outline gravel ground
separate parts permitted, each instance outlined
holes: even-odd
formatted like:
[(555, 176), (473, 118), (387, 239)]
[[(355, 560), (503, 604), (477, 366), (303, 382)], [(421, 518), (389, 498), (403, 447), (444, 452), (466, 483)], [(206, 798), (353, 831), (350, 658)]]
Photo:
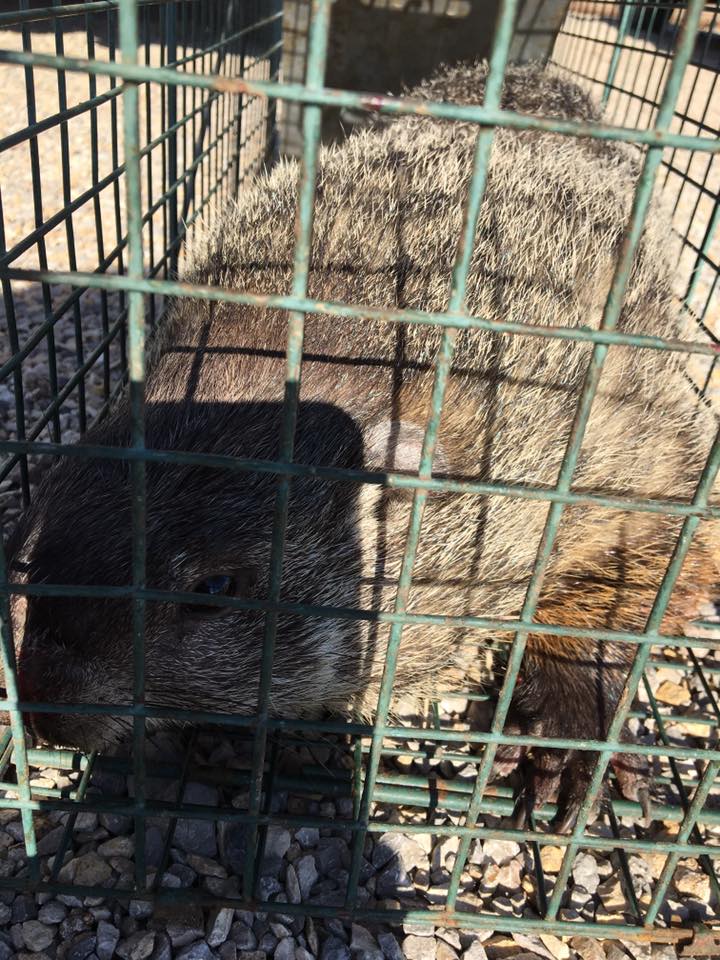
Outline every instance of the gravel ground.
[[(151, 911), (142, 901), (122, 901), (110, 891), (128, 886), (133, 873), (134, 831), (130, 817), (83, 813), (70, 822), (66, 813), (49, 809), (36, 817), (42, 872), (49, 876), (67, 829), (70, 841), (59, 868), (61, 880), (108, 887), (105, 898), (0, 893), (0, 960), (109, 960), (116, 955), (123, 960), (224, 960), (380, 958), (526, 960), (620, 960), (624, 957), (672, 960), (675, 949), (575, 938), (515, 936), (404, 926), (395, 928), (315, 921), (283, 912), (282, 904), (340, 904), (347, 879), (351, 834), (341, 823), (353, 815), (350, 799), (326, 796), (320, 788), (312, 795), (275, 791), (272, 812), (318, 816), (327, 825), (290, 830), (278, 825), (267, 831), (260, 892), (279, 906), (273, 915), (182, 906)], [(463, 811), (450, 805), (429, 811), (426, 800), (418, 806), (379, 802), (372, 815), (389, 828), (365, 842), (359, 899), (368, 905), (443, 906), (458, 841), (432, 833), (432, 828), (460, 823)], [(167, 818), (148, 822), (147, 840), (150, 875), (165, 889), (194, 887), (236, 897), (245, 835), (222, 821), (179, 820), (164, 861)], [(661, 854), (626, 857), (585, 849), (576, 857), (560, 918), (604, 922), (632, 919), (634, 897), (646, 905), (665, 861)], [(531, 847), (490, 840), (476, 843), (463, 876), (459, 901), (464, 909), (514, 917), (537, 916), (538, 886)], [(717, 737), (708, 690), (673, 649), (656, 652), (663, 664), (649, 678), (665, 719), (662, 731), (654, 720), (634, 721), (636, 738), (690, 746), (715, 746)], [(11, 248), (33, 229), (38, 215), (45, 221), (63, 207), (60, 137), (55, 129), (38, 137), (43, 210), (36, 212), (28, 192), (29, 147), (22, 143), (0, 155), (6, 247)], [(477, 758), (453, 744), (454, 761), (441, 744), (405, 742), (403, 754), (384, 762), (383, 777), (408, 790), (417, 776), (435, 775), (451, 782), (450, 795), (461, 801), (476, 771)], [(717, 915), (709, 880), (694, 859), (681, 860), (658, 921), (661, 927), (710, 920)], [(671, 172), (666, 185), (671, 197), (677, 199), (676, 226), (700, 244), (711, 211), (706, 193)], [(48, 376), (48, 344), (44, 338), (23, 363), (27, 429), (37, 425), (53, 396)], [(192, 769), (248, 770), (247, 745), (201, 733), (190, 748)], [(88, 374), (85, 387), (88, 418), (97, 413), (120, 380), (121, 358), (117, 338)], [(0, 121), (4, 136), (26, 126), (24, 77), (19, 69), (0, 64)], [(92, 183), (89, 116), (70, 120), (70, 195), (77, 197)], [(0, 876), (22, 876), (27, 869), (21, 826), (15, 811), (0, 811)], [(216, 784), (209, 775), (185, 783), (184, 801), (219, 808), (243, 808), (248, 791)], [(20, 344), (32, 336), (46, 315), (41, 291), (36, 284), (12, 282)], [(688, 115), (699, 116), (710, 101), (705, 123), (720, 128), (720, 100), (711, 101), (713, 71), (692, 69), (683, 90)], [(618, 75), (630, 89), (652, 91), (659, 80), (651, 43), (637, 41)], [(95, 217), (90, 201), (73, 215), (78, 269), (93, 270), (99, 266)], [(72, 309), (55, 326), (59, 388), (77, 369), (78, 342)], [(90, 291), (80, 298), (81, 344), (85, 357), (98, 346), (103, 332), (103, 299)], [(340, 744), (291, 749), (282, 762), (312, 769), (345, 765)], [(677, 155), (672, 162), (712, 193), (720, 187), (720, 164)], [(32, 783), (41, 796), (75, 789), (80, 775), (72, 770), (37, 769)], [(89, 795), (123, 798), (132, 794), (132, 777), (100, 773), (92, 778)], [(57, 77), (51, 72), (34, 72), (39, 118), (58, 110)], [(50, 268), (68, 268), (66, 225), (61, 221), (45, 235), (45, 255)], [(617, 823), (618, 842), (641, 835), (659, 839), (677, 834), (678, 819), (655, 822), (646, 832), (630, 819)], [(100, 180), (113, 169), (109, 102), (98, 109)], [(692, 304), (713, 330), (720, 322), (717, 305), (707, 307), (714, 273), (703, 268)], [(0, 437), (15, 437), (15, 401), (12, 380), (0, 385)], [(672, 769), (662, 760), (656, 767), (655, 803), (679, 804)], [(79, 436), (78, 391), (72, 391), (60, 410), (61, 437), (72, 441)], [(19, 510), (18, 470), (0, 484), (0, 509), (9, 525)], [(113, 193), (102, 191), (99, 202), (106, 254), (116, 241)], [(457, 700), (441, 703), (440, 720), (444, 729), (466, 729), (468, 704)], [(649, 121), (620, 93), (609, 100), (616, 120), (643, 126)], [(541, 861), (548, 890), (559, 868), (562, 849), (550, 846), (542, 849)], [(71, 105), (88, 97), (88, 78), (67, 74), (67, 99)], [(152, 798), (174, 801), (179, 784), (170, 776), (151, 783)], [(181, 762), (177, 741), (156, 740), (154, 759)], [(607, 67), (610, 47), (588, 47), (592, 68), (599, 77)], [(65, 34), (66, 53), (85, 56), (85, 34), (71, 31)], [(258, 104), (247, 129), (257, 129), (248, 149), (251, 158), (261, 152)], [(156, 198), (162, 175), (162, 155), (155, 149), (149, 163)], [(152, 138), (160, 133), (160, 104), (155, 92), (149, 101)], [(54, 52), (54, 35), (42, 32), (32, 37), (35, 49)], [(571, 66), (580, 46), (563, 49), (561, 38), (554, 58)], [(161, 210), (152, 217), (153, 241), (160, 247), (165, 227)], [(701, 824), (705, 842), (717, 846), (720, 827), (713, 822)], [(686, 761), (677, 770), (692, 788), (701, 771)], [(26, 268), (39, 265), (36, 245), (13, 261)], [(0, 363), (13, 355), (4, 324), (0, 328)], [(0, 31), (0, 46), (20, 49), (20, 34)], [(54, 285), (49, 295), (56, 310), (71, 291)], [(694, 262), (686, 250), (678, 274), (686, 284)], [(594, 836), (614, 836), (606, 817), (590, 829)], [(404, 823), (426, 824), (428, 834), (403, 834)], [(499, 814), (482, 820), (489, 829), (505, 823)], [(575, 16), (569, 26), (582, 34), (588, 22)], [(146, 162), (143, 179), (144, 209), (149, 195)], [(119, 312), (116, 297), (107, 306), (112, 321)], [(181, 140), (184, 157), (189, 158), (191, 137)], [(152, 259), (149, 223), (145, 229), (148, 259)], [(110, 92), (107, 82), (98, 77), (97, 92)], [(614, 27), (605, 23), (602, 36), (612, 40)], [(717, 263), (719, 237), (708, 252)], [(96, 56), (107, 56), (107, 46), (98, 41)], [(44, 468), (31, 462), (31, 481)], [(150, 62), (158, 62), (157, 47), (150, 47)], [(720, 658), (704, 662), (720, 669)]]
[[(349, 769), (352, 751), (341, 739), (308, 735), (305, 741), (285, 741), (278, 758), (269, 810), (277, 818), (313, 817), (314, 826), (274, 825), (268, 828), (260, 870), (259, 897), (278, 904), (274, 913), (181, 905), (152, 908), (140, 900), (120, 900), (112, 891), (132, 887), (135, 847), (133, 819), (119, 814), (81, 813), (70, 821), (68, 813), (49, 808), (35, 817), (41, 873), (46, 878), (57, 868), (59, 881), (109, 888), (105, 898), (0, 893), (0, 960), (17, 954), (19, 960), (109, 960), (114, 955), (126, 960), (223, 960), (275, 958), (337, 960), (354, 958), (427, 960), (531, 958), (550, 960), (675, 959), (675, 948), (573, 937), (519, 935), (426, 928), (420, 925), (344, 924), (338, 920), (313, 920), (285, 905), (340, 906), (345, 898), (353, 834), (342, 824), (354, 815), (352, 798), (325, 793), (329, 778)], [(384, 758), (379, 789), (404, 788), (407, 797), (401, 805), (379, 791), (371, 816), (381, 829), (366, 838), (360, 870), (359, 904), (370, 908), (443, 909), (459, 839), (440, 835), (435, 828), (460, 824), (478, 761), (468, 748), (440, 741), (405, 741), (402, 755)], [(218, 820), (148, 817), (146, 839), (148, 882), (166, 889), (196, 888), (232, 899), (238, 897), (246, 840), (245, 828), (222, 820), (222, 812), (247, 808), (251, 744), (213, 731), (187, 735), (155, 733), (149, 743), (147, 800), (217, 808)], [(647, 907), (666, 858), (662, 853), (622, 854), (624, 839), (666, 840), (678, 834), (680, 814), (677, 791), (668, 762), (662, 757), (656, 764), (653, 793), (654, 809), (666, 816), (645, 827), (624, 816), (615, 824), (605, 815), (588, 828), (586, 844), (575, 858), (558, 917), (564, 921), (633, 922), (635, 904)], [(528, 845), (490, 839), (475, 842), (461, 880), (458, 909), (501, 917), (537, 918), (539, 890), (534, 848)], [(658, 652), (650, 678), (663, 720), (664, 735), (672, 746), (717, 746), (708, 689), (669, 648)], [(709, 879), (694, 858), (681, 859), (658, 917), (658, 927), (676, 927), (718, 919)], [(22, 877), (27, 869), (20, 821), (14, 811), (0, 811), (0, 875)], [(100, 770), (92, 776), (86, 798), (125, 802), (133, 793), (133, 778), (123, 774), (119, 755), (114, 771)], [(31, 782), (39, 796), (75, 790), (81, 773), (67, 769), (34, 769)], [(439, 704), (441, 730), (467, 730), (473, 703), (457, 696)], [(707, 848), (720, 844), (720, 797), (713, 793), (699, 825)], [(549, 896), (562, 861), (562, 847), (547, 845), (539, 853), (545, 891)], [(492, 810), (479, 821), (488, 829), (502, 828), (509, 790), (490, 790)], [(443, 791), (431, 808), (428, 794), (411, 796), (418, 777), (442, 780)], [(660, 740), (657, 722), (634, 720), (634, 739), (651, 743)], [(690, 792), (701, 772), (691, 761), (679, 763), (677, 771)], [(703, 660), (714, 696), (720, 659), (713, 653)], [(597, 836), (618, 839), (613, 851), (592, 849)], [(407, 834), (404, 824), (424, 825), (426, 832)], [(305, 775), (300, 789), (289, 778)], [(401, 719), (416, 724), (422, 719), (408, 716)], [(474, 709), (473, 726), (482, 719)]]

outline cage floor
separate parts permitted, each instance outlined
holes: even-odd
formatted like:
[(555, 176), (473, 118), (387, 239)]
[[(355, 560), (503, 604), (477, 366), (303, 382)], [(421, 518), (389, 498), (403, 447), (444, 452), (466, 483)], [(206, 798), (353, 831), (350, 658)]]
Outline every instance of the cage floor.
[[(595, 957), (582, 937), (540, 937), (529, 930), (515, 936), (441, 927), (431, 939), (420, 924), (307, 920), (303, 912), (344, 905), (363, 757), (370, 739), (311, 730), (281, 732), (273, 739), (266, 770), (264, 815), (271, 824), (261, 830), (258, 899), (278, 903), (277, 914), (221, 907), (208, 911), (172, 899), (190, 892), (240, 899), (247, 827), (236, 818), (246, 808), (252, 752), (248, 736), (217, 728), (198, 732), (161, 731), (149, 736), (148, 814), (144, 841), (149, 889), (167, 901), (154, 905), (132, 897), (136, 848), (135, 823), (123, 810), (133, 799), (131, 764), (121, 755), (97, 759), (65, 751), (31, 752), (33, 794), (41, 809), (35, 814), (42, 878), (59, 886), (54, 893), (15, 893), (0, 889), (0, 916), (8, 925), (0, 933), (17, 951), (47, 938), (49, 946), (67, 941), (79, 950), (116, 936), (118, 956), (132, 958), (168, 945), (178, 957), (189, 944), (208, 960), (222, 943), (232, 942), (236, 950), (284, 956), (290, 948), (325, 957), (354, 955), (382, 957), (396, 940), (406, 956), (459, 956), (498, 958), (525, 953), (538, 957)], [(357, 906), (370, 910), (443, 910), (459, 838), (446, 835), (463, 822), (479, 757), (468, 746), (451, 740), (452, 733), (482, 729), (494, 705), (484, 694), (449, 694), (423, 717), (399, 716), (401, 725), (425, 726), (429, 737), (387, 739), (372, 813), (372, 826), (363, 851)], [(686, 804), (702, 772), (702, 764), (657, 757), (654, 775), (652, 824), (643, 826), (633, 805), (613, 798), (587, 831), (585, 844), (575, 859), (558, 919), (595, 925), (639, 922), (667, 858), (653, 846), (676, 837)], [(513, 781), (492, 785), (479, 820), (484, 838), (475, 841), (462, 880), (457, 910), (470, 916), (539, 919), (557, 877), (564, 851), (560, 846), (493, 838), (492, 832), (506, 828), (513, 808)], [(693, 663), (693, 654), (656, 650), (645, 691), (633, 715), (634, 738), (652, 744), (693, 747), (716, 745), (719, 718), (714, 707), (720, 661), (713, 653)], [(658, 936), (718, 920), (718, 888), (708, 857), (682, 857), (657, 922)], [(0, 810), (0, 878), (22, 882), (27, 866), (18, 812)], [(720, 846), (720, 786), (709, 797), (693, 840), (711, 848)], [(633, 957), (678, 956), (674, 944), (651, 947), (626, 940), (626, 948)], [(10, 798), (13, 768), (5, 751), (4, 777)], [(71, 889), (75, 885), (95, 887), (96, 896), (77, 897)], [(543, 832), (551, 808), (537, 815), (532, 827)], [(638, 840), (652, 843), (646, 849), (632, 850)], [(81, 809), (85, 800), (101, 812)]]

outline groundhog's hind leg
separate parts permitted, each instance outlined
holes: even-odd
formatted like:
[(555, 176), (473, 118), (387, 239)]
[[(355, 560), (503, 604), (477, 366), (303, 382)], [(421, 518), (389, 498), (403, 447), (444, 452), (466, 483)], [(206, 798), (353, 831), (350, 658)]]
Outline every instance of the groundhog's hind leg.
[[(561, 739), (604, 741), (637, 650), (636, 645), (535, 634), (529, 638), (505, 731)], [(593, 563), (592, 572), (552, 583), (538, 605), (537, 621), (585, 628), (643, 630), (667, 565), (669, 552), (657, 537), (638, 541), (655, 545), (641, 552), (635, 539), (633, 555), (624, 554), (615, 565), (606, 554), (602, 575)], [(538, 748), (501, 747), (497, 754), (497, 775), (502, 776), (522, 762), (525, 786), (516, 810), (516, 825), (524, 826), (529, 811), (557, 797), (557, 813), (552, 827), (561, 832), (572, 829), (588, 788), (597, 757), (596, 752)], [(701, 612), (709, 596), (719, 593), (715, 552), (705, 537), (700, 537), (684, 564), (661, 630), (681, 636), (688, 622)], [(611, 762), (619, 789), (625, 798), (639, 803), (649, 817), (649, 769), (642, 755), (617, 753)], [(627, 730), (622, 731), (621, 740), (628, 738)]]
[[(529, 640), (505, 731), (539, 737), (602, 741), (605, 737), (629, 670), (633, 647), (587, 642), (579, 644), (573, 639), (532, 635)], [(498, 750), (496, 772), (505, 775), (513, 764), (522, 761), (525, 786), (516, 806), (514, 826), (523, 829), (531, 811), (557, 798), (557, 813), (551, 827), (559, 833), (572, 829), (587, 791), (597, 757), (592, 751), (539, 748), (521, 752), (516, 746)], [(620, 791), (626, 798), (641, 803), (647, 816), (649, 772), (645, 758), (621, 753), (612, 760)]]

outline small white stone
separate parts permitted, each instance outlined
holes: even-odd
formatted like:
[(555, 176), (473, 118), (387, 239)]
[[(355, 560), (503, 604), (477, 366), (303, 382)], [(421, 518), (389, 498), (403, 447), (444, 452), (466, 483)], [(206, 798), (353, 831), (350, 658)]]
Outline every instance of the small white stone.
[(302, 900), (306, 900), (309, 896), (312, 888), (318, 878), (318, 873), (314, 857), (308, 854), (297, 861), (294, 865), (301, 894)]
[(655, 691), (655, 696), (658, 701), (669, 705), (678, 706), (688, 705), (691, 699), (689, 691), (685, 685), (666, 680), (661, 683)]
[(295, 869), (293, 865), (289, 864), (286, 871), (285, 884), (288, 900), (291, 904), (298, 904), (302, 901), (302, 897), (298, 877)]
[(450, 945), (441, 940), (436, 942), (436, 951), (435, 960), (457, 960), (458, 954)]
[(482, 848), (483, 858), (486, 862), (492, 862), (499, 866), (503, 866), (520, 854), (520, 848), (519, 844), (513, 841), (509, 841), (489, 839), (485, 841)]
[(553, 934), (541, 934), (540, 939), (551, 954), (558, 960), (568, 960), (570, 953), (569, 945)]
[(457, 853), (460, 841), (458, 836), (448, 836), (439, 841), (432, 850), (431, 863), (431, 868), (434, 870), (446, 867), (448, 858), (451, 857), (454, 861), (454, 857)]
[(187, 865), (201, 876), (208, 876), (218, 878), (227, 878), (227, 871), (223, 866), (213, 859), (198, 854), (190, 853), (187, 856)]
[(407, 935), (411, 935), (425, 937), (434, 937), (434, 930), (432, 924), (412, 923), (407, 922), (402, 925), (403, 932)]
[(303, 849), (309, 849), (317, 846), (319, 841), (319, 830), (315, 827), (302, 827), (296, 831), (295, 838)]
[(580, 911), (585, 907), (592, 898), (590, 893), (583, 887), (579, 885), (575, 885), (571, 890), (568, 905), (572, 909)]
[(40, 952), (50, 945), (55, 937), (56, 927), (52, 926), (47, 926), (37, 920), (27, 920), (22, 925), (22, 936), (26, 947), (33, 952)]
[(606, 881), (598, 886), (597, 891), (603, 906), (607, 911), (612, 912), (622, 911), (628, 909), (628, 903), (619, 880), (616, 876), (612, 876)]
[(392, 933), (382, 933), (377, 936), (378, 943), (382, 950), (385, 960), (404, 960), (404, 955), (396, 938)]
[(708, 902), (710, 893), (710, 882), (708, 877), (699, 867), (696, 869), (690, 869), (686, 867), (681, 867), (676, 870), (673, 880), (675, 887), (680, 894), (698, 899), (703, 902)]
[(562, 864), (566, 848), (551, 845), (541, 846), (540, 859), (544, 873), (558, 873)]
[(275, 960), (295, 960), (295, 944), (292, 937), (288, 937), (280, 940), (273, 954)]
[(372, 854), (372, 864), (377, 869), (381, 869), (396, 856), (406, 870), (428, 867), (428, 858), (426, 853), (420, 845), (411, 837), (397, 833), (387, 833), (380, 836), (376, 842)]
[(605, 960), (605, 953), (600, 943), (597, 939), (586, 936), (573, 937), (570, 943), (571, 947), (576, 951), (582, 960)]
[(475, 939), (462, 954), (463, 960), (487, 960), (487, 954), (480, 940)]
[(118, 836), (111, 838), (98, 846), (97, 850), (100, 855), (104, 857), (124, 857), (129, 858), (133, 856), (135, 847), (134, 838), (130, 836)]
[(515, 890), (520, 886), (521, 866), (517, 860), (512, 860), (500, 868), (497, 877), (498, 885), (510, 891)]
[(220, 908), (211, 911), (207, 921), (206, 932), (207, 944), (212, 947), (218, 946), (227, 940), (234, 917), (234, 910), (230, 908)]
[(434, 937), (422, 937), (414, 935), (406, 936), (402, 946), (405, 957), (409, 960), (435, 960), (435, 942)]
[(579, 854), (575, 859), (572, 870), (573, 879), (576, 885), (583, 887), (590, 895), (596, 894), (599, 884), (599, 875), (597, 865), (593, 856), (589, 854)]
[(291, 840), (290, 833), (284, 828), (273, 825), (268, 828), (265, 846), (265, 858), (275, 857), (282, 859), (290, 846)]
[(366, 928), (358, 924), (353, 923), (351, 929), (352, 934), (350, 947), (353, 955), (359, 955), (365, 960), (383, 960), (384, 955), (382, 950), (373, 936)]
[(438, 928), (435, 934), (437, 938), (446, 942), (452, 946), (455, 950), (461, 951), (461, 942), (457, 930), (453, 929)]

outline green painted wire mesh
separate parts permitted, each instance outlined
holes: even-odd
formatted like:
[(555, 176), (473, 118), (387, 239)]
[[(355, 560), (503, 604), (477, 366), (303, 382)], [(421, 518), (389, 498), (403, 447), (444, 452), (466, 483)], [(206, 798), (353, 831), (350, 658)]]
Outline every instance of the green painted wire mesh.
[[(309, 904), (283, 904), (284, 914), (432, 921), (438, 917), (467, 927), (598, 932), (586, 917), (573, 924), (563, 912), (574, 854), (587, 847), (603, 853), (618, 871), (624, 909), (605, 913), (605, 932), (628, 935), (650, 925), (659, 939), (670, 921), (663, 902), (681, 858), (699, 860), (717, 906), (718, 885), (712, 868), (720, 823), (714, 790), (719, 709), (715, 685), (720, 669), (712, 641), (657, 638), (658, 626), (694, 529), (702, 517), (717, 516), (707, 497), (720, 460), (717, 443), (692, 504), (643, 506), (683, 517), (683, 528), (645, 634), (623, 636), (638, 647), (628, 693), (614, 722), (577, 827), (571, 837), (554, 837), (539, 827), (543, 810), (529, 832), (508, 831), (502, 818), (513, 810), (512, 789), (487, 784), (536, 603), (536, 589), (565, 505), (576, 501), (571, 479), (608, 344), (678, 348), (614, 331), (629, 266), (655, 178), (667, 184), (684, 250), (680, 273), (690, 326), (689, 372), (704, 400), (712, 400), (716, 334), (718, 145), (716, 4), (573, 2), (550, 58), (606, 98), (611, 126), (580, 131), (575, 125), (514, 116), (499, 110), (499, 91), (518, 5), (510, 0), (500, 5), (486, 102), (478, 107), (429, 106), (431, 113), (482, 123), (449, 313), (426, 318), (397, 311), (393, 322), (437, 321), (445, 328), (419, 478), (397, 478), (414, 490), (410, 532), (391, 629), (387, 668), (375, 724), (273, 720), (267, 708), (291, 478), (303, 469), (291, 463), (305, 314), (324, 307), (306, 296), (313, 202), (323, 106), (366, 109), (363, 95), (324, 88), (331, 3), (315, 0), (308, 23), (305, 83), (281, 81), (282, 11), (277, 3), (125, 0), (39, 6), (25, 2), (0, 13), (0, 65), (21, 91), (16, 125), (0, 137), (0, 268), (5, 314), (0, 401), (7, 409), (0, 483), (5, 525), (10, 527), (51, 455), (78, 453), (71, 446), (128, 382), (132, 401), (133, 573), (135, 687), (132, 707), (122, 708), (135, 730), (131, 760), (28, 749), (23, 736), (8, 619), (9, 586), (2, 567), (3, 657), (10, 724), (0, 745), (5, 809), (21, 808), (25, 847), (17, 870), (0, 870), (0, 887), (104, 893), (64, 868), (79, 814), (134, 817), (135, 858), (132, 872), (118, 878), (113, 895), (229, 904), (266, 902), (277, 892), (263, 874), (263, 851), (269, 825), (330, 829), (330, 816), (341, 815), (344, 849), (333, 888), (320, 891)], [(538, 332), (593, 341), (593, 359), (557, 488), (548, 492), (475, 486), (492, 495), (530, 496), (553, 501), (522, 618), (511, 625), (466, 617), (469, 631), (505, 630), (507, 673), (487, 732), (470, 732), (456, 701), (488, 706), (489, 696), (469, 690), (400, 723), (388, 720), (393, 671), (406, 608), (425, 497), (431, 485), (430, 464), (458, 328), (523, 330), (462, 315), (463, 293), (494, 129), (502, 124), (630, 140), (645, 154), (625, 260), (620, 262), (601, 331)], [(218, 717), (238, 745), (245, 762), (228, 767), (209, 734), (195, 733), (183, 756), (155, 759), (149, 772), (144, 752), (146, 718), (160, 712), (143, 705), (143, 605), (154, 597), (144, 586), (144, 464), (155, 455), (144, 448), (143, 380), (146, 331), (159, 321), (168, 295), (253, 302), (253, 295), (181, 288), (175, 281), (192, 224), (242, 189), (248, 177), (278, 157), (277, 113), (304, 107), (300, 215), (292, 292), (274, 301), (288, 311), (287, 392), (268, 609), (258, 717)], [(363, 874), (367, 834), (385, 834), (392, 823), (405, 834), (433, 837), (439, 850), (452, 854), (450, 884), (423, 898), (410, 880), (396, 898), (369, 897)], [(615, 800), (600, 824), (589, 824), (591, 806), (625, 716), (642, 721), (646, 742), (632, 748), (653, 754), (665, 799), (655, 809), (664, 831), (650, 838), (637, 824), (639, 806)], [(502, 917), (464, 882), (466, 875), (482, 880), (475, 839), (502, 838), (526, 842), (533, 909)], [(236, 875), (236, 885), (177, 890), (160, 885), (178, 833), (217, 820)], [(678, 670), (701, 691), (699, 708), (689, 717), (654, 694), (645, 669)], [(662, 858), (649, 892), (636, 893), (629, 857), (644, 850)], [(63, 834), (51, 864), (42, 852), (49, 812), (63, 811)], [(544, 872), (541, 847), (567, 849), (552, 884)], [(388, 113), (417, 111), (408, 100), (374, 97), (372, 107)], [(133, 791), (95, 793), (99, 782), (124, 783), (132, 772)], [(68, 771), (64, 786), (43, 780), (38, 771), (53, 766)], [(291, 775), (279, 760), (289, 746), (301, 760)], [(338, 304), (338, 314), (368, 317), (373, 311)], [(692, 746), (676, 733), (691, 728)]]

